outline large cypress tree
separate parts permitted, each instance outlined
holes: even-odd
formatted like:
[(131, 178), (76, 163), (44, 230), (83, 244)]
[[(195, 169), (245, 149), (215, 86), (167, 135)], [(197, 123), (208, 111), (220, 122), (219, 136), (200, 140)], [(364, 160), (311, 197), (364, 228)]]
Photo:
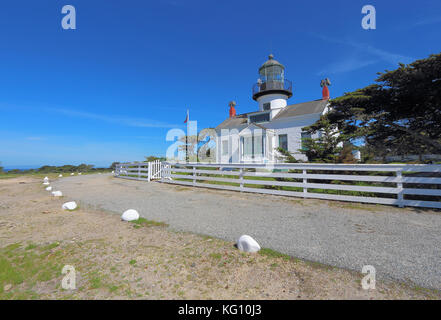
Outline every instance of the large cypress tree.
[(312, 132), (320, 130), (330, 123), (338, 126), (341, 133), (347, 140), (363, 138), (368, 146), (383, 155), (390, 154), (408, 154), (441, 153), (441, 54), (436, 54), (424, 59), (416, 61), (408, 65), (400, 64), (396, 70), (380, 73), (374, 84), (350, 93), (346, 93), (341, 97), (331, 100), (331, 111), (322, 119), (312, 126), (306, 129)]

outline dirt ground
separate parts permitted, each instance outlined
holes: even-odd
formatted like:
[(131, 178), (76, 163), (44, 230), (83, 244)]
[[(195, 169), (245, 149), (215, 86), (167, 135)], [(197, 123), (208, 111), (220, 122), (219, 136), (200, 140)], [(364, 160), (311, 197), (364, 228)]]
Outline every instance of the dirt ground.
[[(234, 247), (234, 243), (194, 234), (173, 231), (164, 224), (157, 222), (130, 223), (121, 221), (120, 216), (84, 207), (74, 211), (63, 211), (60, 206), (65, 202), (73, 200), (66, 197), (54, 198), (45, 190), (41, 180), (28, 177), (0, 180), (0, 299), (441, 299), (441, 292), (410, 285), (377, 280), (376, 290), (362, 290), (361, 283), (363, 274), (297, 259), (266, 249), (256, 254), (241, 253)], [(76, 290), (61, 289), (62, 268), (66, 265), (72, 265), (76, 271)]]

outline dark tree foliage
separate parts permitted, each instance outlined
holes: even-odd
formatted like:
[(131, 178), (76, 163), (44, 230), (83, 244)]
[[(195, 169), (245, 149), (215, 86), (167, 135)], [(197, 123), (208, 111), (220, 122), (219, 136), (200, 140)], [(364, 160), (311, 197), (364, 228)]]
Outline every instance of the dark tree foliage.
[(284, 149), (280, 147), (278, 147), (277, 150), (280, 154), (280, 156), (277, 156), (278, 160), (280, 160), (284, 162), (285, 163), (298, 163), (298, 161), (291, 153)]
[(303, 148), (298, 150), (307, 156), (310, 162), (320, 162), (333, 163), (337, 162), (337, 158), (342, 148), (341, 146), (342, 142), (345, 138), (345, 136), (340, 134), (336, 124), (331, 123), (327, 117), (323, 116), (318, 122), (308, 127), (302, 129), (312, 134), (319, 133), (319, 137), (315, 139), (311, 138), (304, 138), (302, 142)]
[[(400, 64), (398, 69), (381, 73), (374, 84), (344, 95), (331, 101), (331, 111), (326, 116), (326, 120), (332, 124), (337, 125), (343, 137), (349, 140), (362, 137), (365, 141), (368, 149), (381, 156), (396, 154), (410, 154), (441, 153), (441, 54), (436, 54), (424, 59), (416, 61), (408, 65)], [(316, 130), (323, 128), (322, 119), (309, 129)]]
[(114, 170), (115, 170), (117, 165), (121, 163), (119, 162), (114, 162), (110, 165), (109, 169)]
[(78, 172), (92, 172), (98, 170), (102, 170), (104, 169), (94, 168), (94, 165), (81, 164), (77, 166), (73, 165), (53, 166), (43, 166), (36, 170), (36, 172), (41, 173), (57, 173)]
[(145, 158), (147, 162), (152, 162), (157, 160), (162, 161), (166, 161), (166, 158), (164, 157), (159, 157), (151, 155), (151, 156), (146, 157), (148, 156), (145, 157)]
[(350, 144), (348, 143), (344, 145), (339, 154), (336, 158), (336, 162), (338, 163), (353, 164), (357, 162), (353, 154), (354, 147)]

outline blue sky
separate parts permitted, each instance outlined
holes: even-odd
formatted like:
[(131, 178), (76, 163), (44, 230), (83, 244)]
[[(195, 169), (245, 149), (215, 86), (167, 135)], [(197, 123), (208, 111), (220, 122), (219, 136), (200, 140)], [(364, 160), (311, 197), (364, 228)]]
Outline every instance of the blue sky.
[[(168, 129), (182, 127), (188, 107), (191, 120), (197, 120), (199, 128), (214, 127), (228, 116), (228, 101), (236, 100), (238, 113), (255, 111), (258, 105), (251, 98), (251, 88), (257, 77), (257, 70), (271, 51), (286, 67), (286, 77), (293, 82), (294, 95), (289, 102), (296, 103), (321, 98), (320, 80), (328, 76), (332, 80), (331, 98), (372, 83), (377, 72), (396, 68), (398, 62), (407, 63), (441, 51), (441, 4), (440, 0), (400, 1), (345, 0), (329, 1), (262, 1), (166, 0), (162, 1), (120, 0), (105, 1), (99, 0), (17, 0), (3, 1), (0, 12), (0, 160), (5, 167), (15, 167), (88, 163), (106, 167), (113, 161), (142, 160), (145, 155), (164, 155), (171, 142), (164, 141)], [(367, 4), (375, 5), (377, 13), (377, 30), (364, 30), (361, 26), (361, 8)], [(68, 3), (76, 7), (77, 30), (61, 29), (61, 8)]]

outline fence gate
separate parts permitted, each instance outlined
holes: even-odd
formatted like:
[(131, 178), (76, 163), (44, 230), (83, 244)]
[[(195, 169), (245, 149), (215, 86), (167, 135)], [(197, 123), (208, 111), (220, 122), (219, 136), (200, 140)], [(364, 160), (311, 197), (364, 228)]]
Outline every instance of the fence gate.
[(147, 163), (149, 164), (149, 175), (148, 173), (149, 180), (161, 179), (162, 177), (162, 163), (158, 160), (155, 161)]
[(129, 163), (117, 164), (115, 172), (115, 177), (117, 177), (135, 180), (146, 180), (144, 181), (158, 180), (162, 178), (162, 174), (163, 164), (158, 160), (150, 162), (141, 162)]

